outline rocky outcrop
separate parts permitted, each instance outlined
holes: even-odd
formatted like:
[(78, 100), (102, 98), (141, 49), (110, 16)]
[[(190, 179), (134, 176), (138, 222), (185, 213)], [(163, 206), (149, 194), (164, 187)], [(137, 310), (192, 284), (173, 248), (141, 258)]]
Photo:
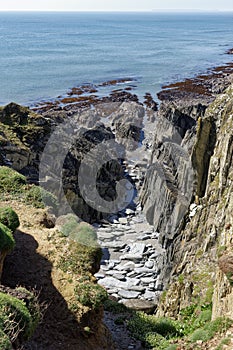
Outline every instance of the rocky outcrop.
[(160, 304), (157, 314), (175, 316), (183, 308), (193, 303), (213, 303), (213, 312), (212, 317), (224, 316), (233, 317), (233, 311), (232, 307), (233, 297), (231, 282), (231, 273), (229, 255), (232, 251), (232, 229), (233, 189), (232, 185), (233, 153), (233, 118), (233, 87), (231, 86), (208, 107), (204, 116), (198, 120), (197, 133), (192, 156), (194, 169), (196, 173), (197, 184), (196, 191), (196, 203), (191, 204), (190, 209), (186, 216), (182, 230), (172, 243), (172, 252), (170, 256), (173, 267), (170, 276), (169, 287)]

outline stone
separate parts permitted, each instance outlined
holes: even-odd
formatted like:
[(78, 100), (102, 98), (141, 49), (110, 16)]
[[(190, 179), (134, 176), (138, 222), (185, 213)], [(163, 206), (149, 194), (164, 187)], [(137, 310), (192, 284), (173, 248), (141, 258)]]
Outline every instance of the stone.
[(103, 241), (112, 240), (114, 239), (114, 237), (113, 233), (101, 232), (98, 231), (97, 235), (99, 240)]
[(143, 292), (147, 289), (146, 288), (140, 285), (136, 285), (138, 286), (131, 286), (127, 289), (130, 290), (136, 291)]
[(118, 219), (118, 220), (120, 224), (127, 225), (128, 223), (128, 222), (127, 218), (122, 218), (124, 217)]
[(123, 302), (124, 305), (129, 308), (138, 311), (142, 311), (146, 313), (151, 314), (155, 311), (156, 307), (156, 305), (152, 302), (140, 299), (131, 299)]
[(145, 249), (146, 245), (143, 243), (134, 243), (130, 245), (130, 253), (134, 255), (142, 255)]
[(98, 281), (98, 285), (99, 284), (103, 286), (108, 289), (110, 289), (117, 288), (119, 284), (119, 280), (116, 279), (112, 277), (106, 277)]
[(118, 250), (123, 249), (126, 245), (127, 244), (121, 241), (114, 241), (112, 242), (104, 242), (103, 245), (105, 248), (113, 249), (117, 249)]
[(138, 297), (141, 293), (139, 292), (130, 291), (124, 290), (120, 290), (118, 293), (119, 296), (125, 299), (134, 299)]
[(118, 273), (113, 273), (113, 277), (121, 281), (124, 281), (125, 279), (125, 275)]
[(97, 279), (101, 279), (105, 277), (105, 274), (99, 272), (94, 275)]
[(122, 263), (116, 266), (116, 269), (122, 271), (130, 271), (134, 270), (135, 266), (136, 265), (132, 262), (128, 262), (123, 264)]
[(147, 290), (146, 291), (143, 295), (143, 298), (149, 300), (154, 300), (155, 298), (155, 293)]
[(138, 261), (142, 260), (143, 256), (142, 258), (142, 255), (136, 254), (132, 254), (128, 253), (130, 254), (125, 254), (121, 256), (120, 255), (120, 260), (127, 260)]
[(141, 282), (144, 284), (148, 284), (149, 286), (150, 283), (154, 283), (155, 282), (154, 278), (148, 277), (143, 277), (142, 279), (141, 277)]
[(151, 239), (151, 235), (147, 234), (146, 234), (144, 235), (143, 235), (139, 237), (138, 236), (138, 240), (146, 241)]
[(128, 215), (133, 215), (134, 213), (134, 211), (132, 209), (128, 208), (127, 208), (125, 212), (127, 216)]
[(151, 269), (154, 267), (154, 261), (150, 260), (145, 263), (145, 267)]

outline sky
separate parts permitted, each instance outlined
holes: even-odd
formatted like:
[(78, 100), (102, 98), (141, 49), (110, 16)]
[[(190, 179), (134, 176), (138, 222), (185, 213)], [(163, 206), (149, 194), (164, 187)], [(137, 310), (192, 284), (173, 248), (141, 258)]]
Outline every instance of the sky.
[(65, 11), (140, 11), (163, 10), (205, 10), (203, 11), (209, 10), (213, 11), (218, 10), (229, 11), (233, 11), (233, 1), (231, 0), (179, 0), (38, 0), (0, 0), (0, 11), (13, 10), (18, 10), (22, 11), (29, 10), (37, 10), (44, 11), (48, 10)]

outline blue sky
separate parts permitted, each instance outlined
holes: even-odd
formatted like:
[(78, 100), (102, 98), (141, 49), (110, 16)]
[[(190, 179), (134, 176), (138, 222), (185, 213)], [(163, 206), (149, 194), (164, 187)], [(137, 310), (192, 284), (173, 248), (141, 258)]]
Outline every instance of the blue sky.
[(189, 10), (193, 9), (202, 10), (233, 10), (233, 1), (231, 0), (180, 0), (108, 0), (38, 0), (0, 0), (0, 10), (56, 10), (61, 11), (63, 10), (70, 11), (74, 10), (79, 11), (149, 11), (158, 9), (159, 10), (170, 10), (168, 9), (179, 10), (185, 9)]

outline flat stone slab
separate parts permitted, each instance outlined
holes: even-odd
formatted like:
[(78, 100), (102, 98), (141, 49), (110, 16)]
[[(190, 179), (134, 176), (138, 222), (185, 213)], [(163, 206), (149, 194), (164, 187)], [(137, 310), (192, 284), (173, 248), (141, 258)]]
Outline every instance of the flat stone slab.
[(126, 243), (122, 242), (115, 241), (111, 242), (103, 242), (105, 243), (101, 245), (105, 247), (105, 248), (118, 249), (123, 249), (126, 245)]
[(119, 273), (115, 273), (114, 272), (113, 277), (121, 281), (125, 280), (125, 275)]
[(123, 264), (122, 263), (116, 266), (115, 268), (120, 271), (130, 271), (134, 270), (135, 266), (136, 265), (132, 262), (128, 262)]
[(156, 282), (155, 281), (155, 279), (151, 277), (143, 277), (140, 279), (143, 284), (148, 284)]
[(118, 293), (119, 296), (126, 299), (133, 299), (138, 297), (141, 293), (139, 292), (130, 291), (124, 290), (120, 290)]
[(152, 302), (140, 299), (132, 299), (124, 301), (123, 300), (123, 304), (129, 308), (133, 309), (137, 311), (142, 311), (146, 313), (152, 313), (155, 311), (156, 307), (156, 305)]
[(134, 244), (130, 244), (130, 254), (137, 255), (142, 255), (144, 253), (146, 245), (143, 243), (132, 243)]
[(129, 254), (125, 254), (120, 256), (120, 260), (130, 260), (135, 261), (142, 260), (143, 256), (138, 254), (134, 254), (128, 253)]

